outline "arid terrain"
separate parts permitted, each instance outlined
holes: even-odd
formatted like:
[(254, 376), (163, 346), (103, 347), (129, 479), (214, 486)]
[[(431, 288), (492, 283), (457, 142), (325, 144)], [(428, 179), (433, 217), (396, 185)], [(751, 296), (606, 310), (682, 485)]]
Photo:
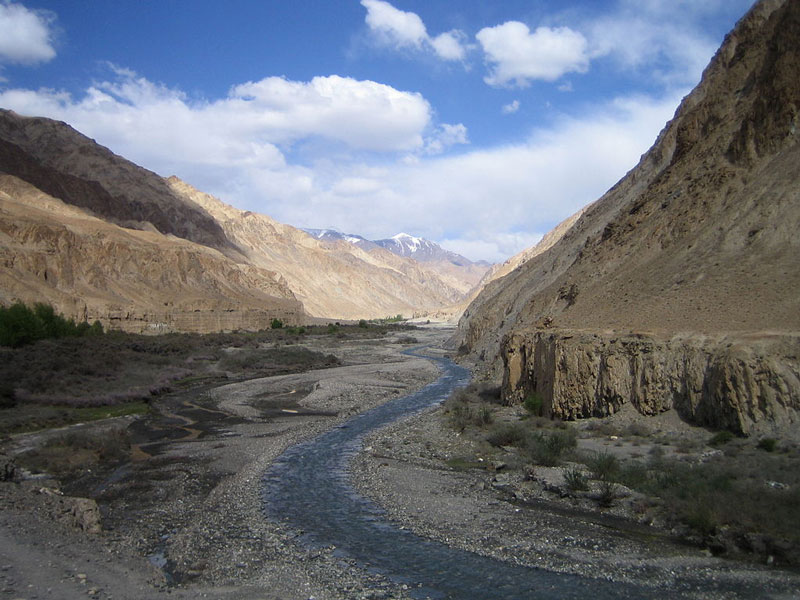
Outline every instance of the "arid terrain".
[[(337, 555), (334, 548), (312, 549), (304, 546), (298, 532), (265, 518), (260, 508), (261, 477), (272, 460), (288, 446), (333, 427), (351, 415), (418, 388), (437, 377), (437, 369), (428, 361), (399, 354), (413, 344), (439, 344), (453, 332), (439, 329), (366, 332), (353, 327), (332, 335), (322, 332), (305, 337), (298, 343), (329, 363), (328, 368), (176, 390), (154, 399), (149, 415), (117, 417), (65, 428), (5, 436), (4, 455), (13, 456), (19, 470), (15, 480), (1, 483), (0, 593), (6, 598), (148, 598), (152, 597), (265, 598), (406, 598), (408, 590)], [(444, 407), (372, 435), (351, 471), (355, 487), (387, 509), (390, 519), (419, 533), (474, 552), (545, 569), (638, 584), (682, 598), (790, 597), (800, 581), (774, 545), (748, 551), (708, 546), (677, 522), (669, 522), (653, 503), (619, 483), (607, 505), (597, 499), (600, 484), (585, 466), (587, 492), (570, 490), (564, 480), (566, 471), (582, 463), (576, 454), (565, 453), (558, 466), (539, 466), (516, 445), (494, 446), (484, 440), (501, 425), (517, 423), (547, 433), (576, 429), (578, 451), (610, 451), (623, 460), (636, 457), (674, 457), (691, 466), (723, 454), (718, 447), (709, 446), (710, 432), (667, 420), (654, 423), (634, 413), (623, 419), (566, 424), (529, 418), (523, 408), (500, 406), (489, 391), (488, 400), (452, 398)], [(63, 463), (46, 451), (67, 444), (77, 445), (97, 434), (107, 440), (129, 435), (129, 451), (116, 455), (110, 451), (99, 463)], [(797, 445), (783, 439), (774, 453), (729, 440), (742, 456), (756, 451), (784, 470), (781, 484), (798, 489), (792, 475), (800, 458)], [(461, 427), (452, 413), (459, 404), (488, 407), (491, 422)], [(24, 472), (21, 466), (34, 464), (47, 459), (60, 478)], [(298, 340), (291, 337), (277, 342), (295, 348)]]

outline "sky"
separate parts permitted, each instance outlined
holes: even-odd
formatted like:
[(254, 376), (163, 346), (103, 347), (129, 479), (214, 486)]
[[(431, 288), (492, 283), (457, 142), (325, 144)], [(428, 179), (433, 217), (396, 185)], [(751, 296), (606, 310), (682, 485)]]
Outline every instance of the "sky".
[(238, 208), (259, 212), (296, 227), (331, 228), (377, 240), (402, 232), (430, 239), (473, 260), (499, 262), (532, 245), (558, 223), (597, 198), (633, 168), (692, 88), (725, 36), (752, 5), (750, 0), (465, 0), (113, 0), (0, 0), (0, 106), (23, 114), (59, 118), (118, 154), (163, 176), (174, 175)]

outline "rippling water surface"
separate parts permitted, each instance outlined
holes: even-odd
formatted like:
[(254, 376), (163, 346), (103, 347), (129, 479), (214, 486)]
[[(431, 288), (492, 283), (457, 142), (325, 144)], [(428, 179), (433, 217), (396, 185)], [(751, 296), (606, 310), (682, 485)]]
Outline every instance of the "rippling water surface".
[[(487, 599), (556, 598), (648, 598), (657, 596), (644, 588), (513, 565), (421, 538), (390, 523), (381, 509), (355, 492), (348, 480), (347, 470), (350, 459), (358, 450), (365, 435), (400, 418), (412, 415), (447, 398), (454, 389), (468, 383), (470, 372), (446, 359), (430, 358), (438, 363), (442, 371), (440, 378), (414, 394), (399, 398), (354, 417), (342, 425), (307, 442), (291, 447), (275, 461), (264, 477), (263, 500), (267, 515), (305, 532), (307, 543), (316, 546), (334, 545), (365, 568), (383, 573), (395, 580), (417, 587), (413, 592), (419, 598)], [(667, 598), (667, 594), (659, 592), (657, 598)]]

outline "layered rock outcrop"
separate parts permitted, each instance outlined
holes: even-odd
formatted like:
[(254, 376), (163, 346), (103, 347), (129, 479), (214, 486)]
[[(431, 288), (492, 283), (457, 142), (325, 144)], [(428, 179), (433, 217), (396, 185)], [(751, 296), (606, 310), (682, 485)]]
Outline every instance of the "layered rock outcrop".
[[(755, 5), (723, 43), (696, 89), (688, 96), (638, 165), (600, 199), (588, 207), (552, 246), (531, 257), (502, 278), (490, 283), (464, 314), (457, 343), (485, 361), (491, 373), (505, 372), (506, 394), (515, 400), (532, 391), (542, 394), (548, 413), (571, 417), (609, 413), (628, 401), (646, 413), (673, 408), (694, 422), (745, 432), (798, 421), (796, 362), (800, 324), (800, 238), (800, 80), (800, 3), (787, 0), (765, 0)], [(631, 340), (622, 352), (621, 340)], [(737, 353), (726, 351), (729, 342)]]
[(552, 332), (541, 330), (522, 334), (513, 334), (504, 340), (502, 356), (505, 363), (503, 393), (509, 401), (520, 401), (535, 393), (542, 399), (543, 415), (565, 419), (609, 416), (628, 404), (644, 415), (653, 415), (673, 409), (685, 420), (699, 425), (728, 430), (741, 434), (769, 433), (791, 427), (800, 411), (800, 361), (797, 355), (800, 339), (795, 335), (676, 336), (669, 339), (660, 339), (648, 334), (595, 333), (563, 330)]

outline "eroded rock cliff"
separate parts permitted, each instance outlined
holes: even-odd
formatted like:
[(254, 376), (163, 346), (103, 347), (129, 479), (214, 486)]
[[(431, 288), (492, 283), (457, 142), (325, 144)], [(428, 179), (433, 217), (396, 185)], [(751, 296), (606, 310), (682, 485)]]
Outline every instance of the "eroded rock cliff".
[(489, 285), (464, 313), (459, 340), (463, 348), (484, 359), (490, 372), (504, 372), (506, 395), (517, 399), (532, 391), (543, 395), (548, 413), (572, 417), (609, 413), (628, 401), (647, 413), (674, 408), (689, 420), (744, 432), (798, 421), (796, 362), (800, 324), (800, 242), (796, 234), (800, 225), (800, 51), (800, 2), (768, 0), (757, 3), (725, 40), (694, 91), (686, 97), (649, 152), (632, 171), (600, 199), (588, 207), (557, 242)]
[(672, 409), (688, 422), (743, 434), (769, 433), (792, 426), (800, 409), (800, 362), (797, 355), (800, 340), (797, 335), (776, 335), (676, 336), (664, 340), (650, 334), (593, 333), (560, 329), (554, 333), (542, 330), (513, 334), (504, 339), (502, 354), (505, 363), (503, 389), (506, 399), (520, 401), (535, 393), (542, 400), (543, 415), (567, 419), (609, 416), (629, 404), (644, 415), (653, 415)]

